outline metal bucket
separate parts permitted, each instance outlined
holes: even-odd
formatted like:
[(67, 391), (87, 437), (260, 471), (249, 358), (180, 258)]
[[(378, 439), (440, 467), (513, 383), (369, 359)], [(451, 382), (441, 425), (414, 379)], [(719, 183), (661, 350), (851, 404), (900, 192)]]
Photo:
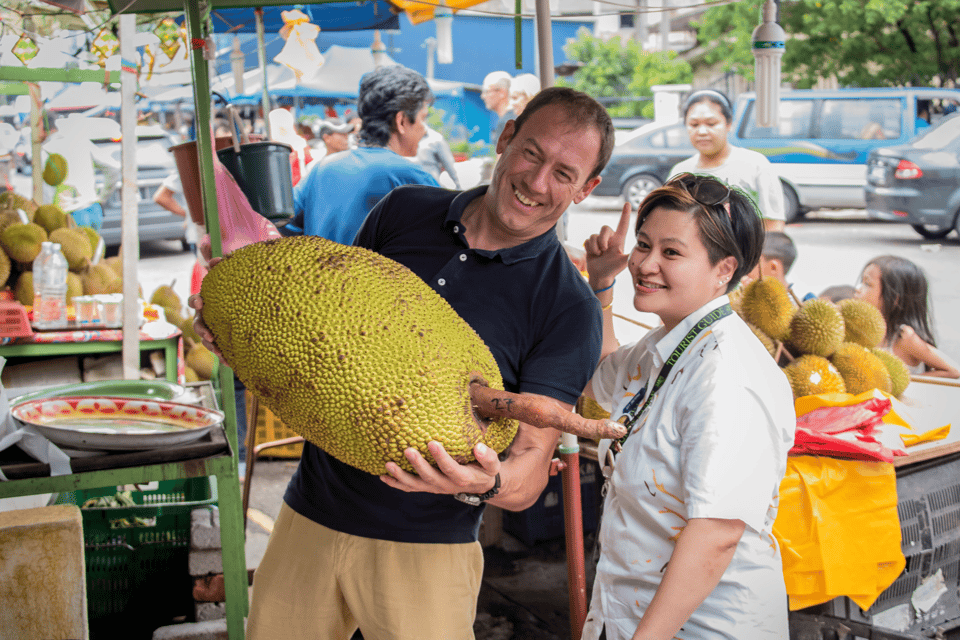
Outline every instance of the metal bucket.
[(272, 141), (241, 144), (239, 154), (230, 146), (217, 151), (218, 158), (235, 178), (254, 210), (269, 220), (286, 220), (294, 216), (292, 173), (290, 159), (292, 147), (286, 144)]

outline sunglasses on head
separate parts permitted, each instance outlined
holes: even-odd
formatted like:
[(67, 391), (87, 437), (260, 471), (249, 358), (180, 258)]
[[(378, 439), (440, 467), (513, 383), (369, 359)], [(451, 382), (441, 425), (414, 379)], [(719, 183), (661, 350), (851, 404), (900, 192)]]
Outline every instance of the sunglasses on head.
[[(678, 176), (671, 181), (682, 187), (695, 201), (704, 206), (715, 206), (723, 204), (729, 201), (731, 190), (727, 184), (711, 177), (694, 175), (689, 173), (685, 173)], [(727, 211), (729, 216), (729, 207)]]

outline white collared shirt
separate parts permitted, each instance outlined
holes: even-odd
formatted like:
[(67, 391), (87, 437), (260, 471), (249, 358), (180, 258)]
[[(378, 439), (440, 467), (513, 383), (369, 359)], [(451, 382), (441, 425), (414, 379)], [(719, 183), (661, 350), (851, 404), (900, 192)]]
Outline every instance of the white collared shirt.
[[(788, 637), (787, 602), (778, 547), (771, 533), (777, 510), (779, 486), (785, 472), (786, 456), (794, 441), (795, 419), (792, 392), (782, 371), (741, 319), (733, 313), (704, 329), (683, 352), (623, 446), (608, 484), (601, 526), (601, 554), (582, 640), (596, 640), (605, 624), (607, 640), (630, 639), (655, 593), (682, 529), (690, 518), (740, 519), (747, 525), (730, 564), (719, 584), (675, 636), (684, 640), (783, 640)], [(729, 301), (723, 295), (691, 314), (668, 334), (663, 326), (603, 359), (591, 382), (597, 400), (618, 419), (634, 394), (647, 394), (670, 353), (701, 318)]]

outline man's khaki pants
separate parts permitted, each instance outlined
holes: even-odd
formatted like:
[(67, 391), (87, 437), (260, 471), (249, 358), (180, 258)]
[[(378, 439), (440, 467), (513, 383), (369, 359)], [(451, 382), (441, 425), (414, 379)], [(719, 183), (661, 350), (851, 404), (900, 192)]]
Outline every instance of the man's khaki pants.
[(483, 572), (483, 555), (479, 543), (451, 544), (425, 544), (392, 542), (359, 537), (334, 531), (303, 517), (283, 503), (263, 558), (255, 573), (247, 635), (250, 640), (348, 640), (359, 626), (366, 640), (472, 640), (476, 606)]

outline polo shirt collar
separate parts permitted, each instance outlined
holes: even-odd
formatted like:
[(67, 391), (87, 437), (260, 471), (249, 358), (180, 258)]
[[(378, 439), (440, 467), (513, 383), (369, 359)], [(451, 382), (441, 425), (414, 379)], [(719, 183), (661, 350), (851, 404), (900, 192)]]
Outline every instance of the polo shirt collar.
[[(551, 227), (547, 232), (522, 244), (512, 247), (493, 251), (483, 250), (474, 250), (476, 254), (492, 259), (499, 256), (503, 264), (511, 264), (537, 256), (545, 250), (559, 244), (559, 239), (556, 233), (555, 227)], [(463, 243), (467, 244), (465, 239), (463, 226), (460, 222), (467, 205), (475, 199), (484, 195), (488, 189), (488, 185), (482, 185), (459, 193), (450, 204), (447, 215), (444, 221), (444, 226), (452, 231), (455, 227), (459, 226), (459, 230), (455, 232)]]
[[(699, 320), (711, 312), (728, 303), (729, 299), (727, 295), (722, 295), (704, 305), (683, 319), (674, 329), (657, 339), (651, 350), (653, 351), (656, 366), (662, 366), (663, 364), (680, 342)], [(662, 326), (658, 329), (663, 330)]]

